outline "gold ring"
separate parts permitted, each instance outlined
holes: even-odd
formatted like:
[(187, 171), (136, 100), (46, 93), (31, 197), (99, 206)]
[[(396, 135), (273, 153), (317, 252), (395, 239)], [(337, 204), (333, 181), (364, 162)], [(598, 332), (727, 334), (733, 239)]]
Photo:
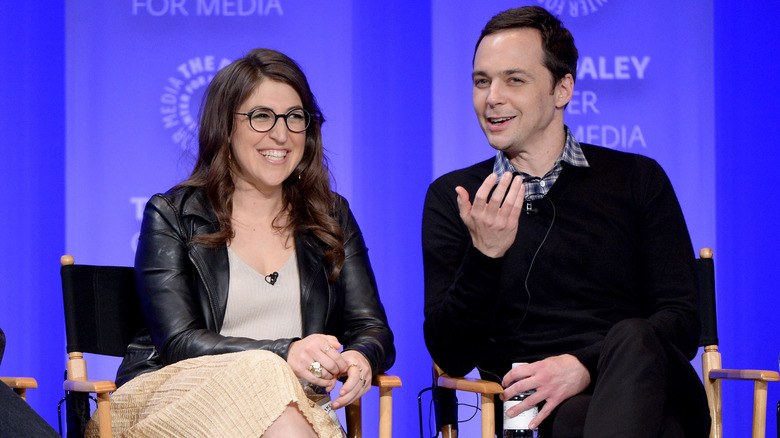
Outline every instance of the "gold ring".
[(308, 369), (311, 373), (312, 372), (313, 376), (317, 378), (321, 378), (322, 376), (323, 366), (322, 368), (321, 364), (317, 361), (312, 362), (312, 363)]

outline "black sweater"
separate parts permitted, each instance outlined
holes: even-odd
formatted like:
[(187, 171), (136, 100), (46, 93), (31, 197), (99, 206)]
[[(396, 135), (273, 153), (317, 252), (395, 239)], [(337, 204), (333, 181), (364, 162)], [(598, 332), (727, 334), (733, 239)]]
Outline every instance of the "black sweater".
[(565, 353), (574, 354), (589, 370), (593, 379), (604, 336), (615, 323), (628, 318), (648, 318), (655, 329), (691, 359), (696, 353), (700, 329), (694, 255), (681, 209), (667, 176), (654, 159), (585, 144), (580, 145), (591, 167), (574, 167), (567, 164), (546, 197), (533, 202), (538, 214), (521, 214), (515, 242), (503, 258), (489, 258), (471, 246), (470, 236), (458, 213), (455, 186), (466, 187), (471, 199), (492, 169), (493, 159), (444, 175), (429, 186), (423, 216), (422, 238), (425, 274), (425, 340), (433, 360), (452, 376), (464, 375), (478, 365), (484, 378), (498, 381), (510, 368), (512, 362), (530, 362)]

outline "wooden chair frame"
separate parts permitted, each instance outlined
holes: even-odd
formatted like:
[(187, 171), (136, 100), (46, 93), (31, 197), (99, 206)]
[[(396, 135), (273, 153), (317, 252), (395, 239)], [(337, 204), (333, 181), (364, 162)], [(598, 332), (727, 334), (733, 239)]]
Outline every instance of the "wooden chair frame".
[[(0, 381), (10, 388), (26, 402), (27, 389), (32, 389), (37, 388), (37, 382), (34, 378), (26, 377), (0, 377)], [(5, 351), (6, 339), (5, 333), (0, 328), (0, 359), (1, 361)]]
[[(390, 438), (392, 435), (392, 389), (401, 387), (402, 383), (400, 377), (384, 374), (380, 374), (372, 379), (372, 386), (379, 387), (379, 425), (378, 438)], [(347, 434), (348, 438), (362, 438), (362, 417), (361, 398), (351, 404), (345, 407), (345, 415), (347, 422)]]
[[(752, 436), (754, 438), (765, 438), (768, 382), (780, 380), (779, 372), (763, 370), (748, 370), (722, 369), (721, 356), (716, 343), (711, 345), (704, 345), (704, 352), (702, 356), (702, 369), (703, 381), (707, 396), (712, 421), (710, 438), (723, 438), (722, 423), (722, 398), (721, 381), (726, 380), (745, 380), (754, 382)], [(700, 259), (713, 259), (713, 253), (711, 249), (705, 248), (700, 251)]]
[[(482, 438), (494, 438), (496, 425), (495, 414), (495, 403), (494, 399), (495, 395), (503, 393), (503, 388), (499, 383), (485, 380), (465, 377), (451, 377), (445, 373), (437, 364), (433, 363), (434, 380), (438, 386), (445, 388), (480, 394), (481, 424), (481, 434)], [(445, 425), (441, 430), (443, 438), (453, 438), (455, 435), (452, 425)]]
[(17, 394), (24, 400), (26, 400), (27, 390), (30, 389), (34, 389), (38, 387), (36, 379), (29, 377), (0, 377), (0, 381), (1, 381), (11, 388)]
[[(717, 343), (710, 345), (703, 345), (705, 351), (702, 355), (702, 375), (712, 421), (710, 438), (723, 438), (722, 423), (722, 398), (721, 381), (726, 380), (745, 380), (754, 382), (753, 409), (752, 438), (765, 438), (768, 382), (775, 382), (780, 380), (779, 372), (764, 370), (749, 370), (723, 369)], [(493, 438), (495, 431), (494, 395), (502, 392), (503, 388), (496, 382), (467, 378), (454, 378), (447, 375), (434, 362), (433, 367), (434, 379), (439, 386), (446, 388), (481, 394), (482, 438)], [(700, 252), (700, 259), (712, 259), (713, 255), (712, 250), (704, 247)], [(442, 434), (445, 438), (454, 436), (450, 425), (443, 427)], [(780, 401), (778, 407), (778, 433), (780, 433)], [(710, 280), (714, 291), (714, 271)], [(717, 316), (712, 308), (713, 316)]]
[[(110, 393), (117, 389), (115, 383), (109, 380), (95, 380), (88, 378), (86, 362), (82, 352), (75, 351), (68, 354), (67, 369), (67, 377), (63, 385), (65, 391), (96, 394), (99, 426), (99, 437), (104, 438), (112, 436), (110, 405)], [(373, 378), (372, 385), (378, 387), (380, 400), (379, 409), (379, 438), (392, 438), (392, 389), (401, 387), (400, 377), (383, 374), (379, 374)], [(349, 438), (362, 438), (362, 415), (360, 399), (346, 407), (347, 430)], [(75, 264), (71, 255), (63, 255), (60, 260), (63, 266)]]

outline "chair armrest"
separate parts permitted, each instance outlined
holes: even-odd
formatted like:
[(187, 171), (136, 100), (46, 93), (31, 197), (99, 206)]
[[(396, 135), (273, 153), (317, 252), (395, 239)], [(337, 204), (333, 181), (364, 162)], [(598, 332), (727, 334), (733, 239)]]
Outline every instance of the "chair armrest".
[(13, 389), (34, 389), (38, 387), (36, 379), (28, 377), (0, 377), (0, 380), (8, 386)]
[(65, 380), (63, 384), (63, 390), (68, 391), (87, 393), (95, 393), (97, 394), (113, 392), (117, 389), (114, 382), (105, 380), (89, 380), (83, 381), (69, 380)]
[(372, 385), (381, 388), (397, 388), (402, 386), (401, 379), (397, 376), (390, 375), (384, 374), (379, 374), (372, 379)]
[(739, 380), (748, 380), (768, 382), (771, 381), (780, 381), (780, 374), (774, 371), (760, 370), (742, 370), (720, 369), (711, 369), (708, 378), (712, 380), (718, 379)]
[(38, 387), (37, 382), (34, 378), (26, 377), (2, 377), (0, 379), (4, 383), (23, 399), (26, 400), (26, 395), (27, 389), (33, 389)]
[[(401, 387), (401, 379), (396, 376), (384, 374), (379, 374), (373, 378), (372, 385), (378, 387), (380, 392), (379, 426), (378, 437), (383, 438), (391, 436), (392, 422), (392, 388), (396, 388)], [(357, 399), (349, 405), (345, 407), (345, 414), (347, 422), (347, 435), (349, 438), (362, 437), (362, 424), (361, 399)]]
[(437, 385), (446, 388), (476, 393), (489, 394), (498, 394), (502, 393), (504, 389), (499, 383), (491, 381), (484, 380), (465, 377), (451, 377), (445, 374), (443, 374), (437, 378)]

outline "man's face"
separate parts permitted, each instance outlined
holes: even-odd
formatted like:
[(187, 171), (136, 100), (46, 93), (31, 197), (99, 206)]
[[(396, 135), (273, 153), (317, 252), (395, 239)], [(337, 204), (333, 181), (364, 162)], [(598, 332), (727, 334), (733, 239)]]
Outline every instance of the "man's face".
[(557, 136), (562, 129), (562, 109), (570, 97), (571, 92), (562, 92), (560, 83), (553, 88), (551, 72), (543, 65), (543, 53), (541, 35), (538, 30), (530, 28), (520, 28), (500, 31), (486, 36), (481, 42), (475, 54), (473, 77), (473, 103), (480, 125), (492, 147), (505, 152), (510, 159), (521, 153), (546, 145), (546, 141), (557, 129)]

